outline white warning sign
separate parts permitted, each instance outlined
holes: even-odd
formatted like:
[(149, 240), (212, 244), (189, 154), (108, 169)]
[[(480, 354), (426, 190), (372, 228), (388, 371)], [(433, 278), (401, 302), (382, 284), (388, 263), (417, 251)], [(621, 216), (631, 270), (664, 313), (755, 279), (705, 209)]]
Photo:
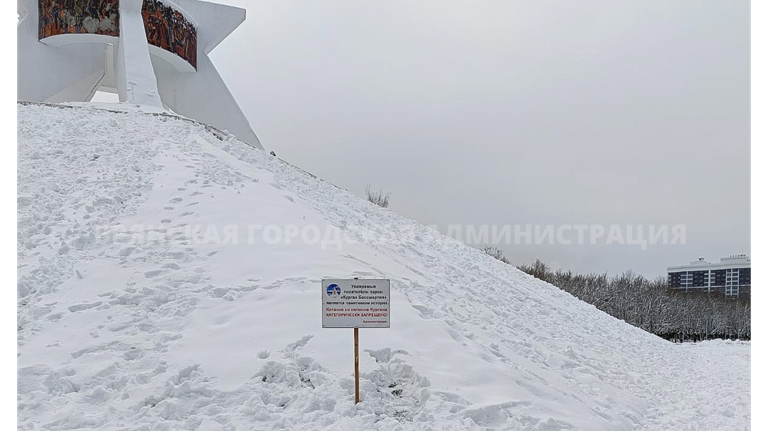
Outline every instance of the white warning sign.
[(386, 279), (324, 279), (322, 283), (322, 328), (390, 328), (390, 280)]

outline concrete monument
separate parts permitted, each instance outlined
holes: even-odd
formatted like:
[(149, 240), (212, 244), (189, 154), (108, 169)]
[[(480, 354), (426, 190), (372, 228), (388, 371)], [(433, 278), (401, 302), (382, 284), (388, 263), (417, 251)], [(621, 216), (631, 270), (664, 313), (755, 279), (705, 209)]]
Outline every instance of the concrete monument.
[(245, 19), (245, 9), (194, 0), (18, 0), (18, 100), (44, 102), (88, 102), (98, 90), (117, 93), (121, 102), (169, 109), (179, 114), (230, 132), (246, 143), (262, 148), (248, 121), (208, 57), (209, 53)]

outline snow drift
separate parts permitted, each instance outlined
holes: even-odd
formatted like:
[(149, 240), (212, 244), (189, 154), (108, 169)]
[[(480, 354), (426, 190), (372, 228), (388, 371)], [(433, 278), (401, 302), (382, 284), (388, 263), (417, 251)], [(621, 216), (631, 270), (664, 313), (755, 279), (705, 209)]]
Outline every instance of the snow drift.
[[(188, 120), (124, 107), (115, 112), (89, 107), (69, 107), (22, 104), (18, 112), (18, 429), (203, 430), (278, 429), (518, 429), (522, 430), (743, 429), (749, 428), (749, 344), (725, 342), (673, 345), (615, 319), (553, 287), (417, 223), (369, 203), (220, 132)], [(320, 279), (327, 277), (375, 277), (392, 279), (392, 328), (361, 330), (362, 403), (353, 404), (352, 330), (320, 328)], [(332, 238), (344, 238), (342, 247), (335, 247)]]

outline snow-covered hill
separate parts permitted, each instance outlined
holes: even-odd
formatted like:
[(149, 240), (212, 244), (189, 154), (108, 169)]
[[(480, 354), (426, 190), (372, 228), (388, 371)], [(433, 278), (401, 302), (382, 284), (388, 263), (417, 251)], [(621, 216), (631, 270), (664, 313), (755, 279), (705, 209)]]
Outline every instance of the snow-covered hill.
[[(613, 318), (547, 284), (386, 209), (379, 208), (229, 136), (190, 121), (124, 107), (120, 113), (85, 107), (18, 105), (18, 417), (19, 429), (178, 430), (361, 429), (682, 430), (748, 429), (750, 344), (725, 342), (673, 345)], [(392, 279), (392, 328), (361, 330), (362, 403), (353, 405), (352, 330), (320, 328), (320, 279), (327, 277), (383, 277)]]

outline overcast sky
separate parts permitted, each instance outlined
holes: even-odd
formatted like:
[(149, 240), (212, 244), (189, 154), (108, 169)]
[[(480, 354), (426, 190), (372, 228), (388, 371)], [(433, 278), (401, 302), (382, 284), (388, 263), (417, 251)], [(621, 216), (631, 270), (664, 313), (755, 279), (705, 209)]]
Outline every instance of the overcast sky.
[(703, 257), (716, 261), (724, 255), (750, 252), (749, 2), (732, 0), (468, 1), (385, 0), (363, 1), (218, 0), (248, 9), (246, 21), (211, 54), (212, 58), (265, 146), (286, 160), (362, 197), (367, 183), (390, 192), (392, 210), (428, 225), (555, 225), (686, 225), (686, 245), (605, 245), (605, 236), (594, 245), (499, 245), (515, 264), (540, 258), (555, 268), (614, 273), (629, 269), (651, 276), (663, 275), (666, 267)]

